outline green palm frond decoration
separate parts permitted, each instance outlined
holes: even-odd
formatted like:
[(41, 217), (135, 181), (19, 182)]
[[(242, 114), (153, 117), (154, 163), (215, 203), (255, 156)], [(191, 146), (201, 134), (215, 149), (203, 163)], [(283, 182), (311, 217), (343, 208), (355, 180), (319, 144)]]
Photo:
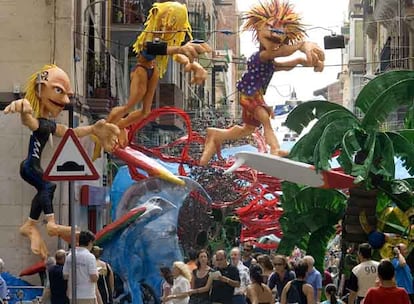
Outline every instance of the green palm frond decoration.
[(365, 86), (363, 88), (359, 94), (355, 102), (355, 106), (360, 109), (363, 113), (367, 113), (370, 108), (375, 108), (374, 104), (376, 100), (380, 100), (377, 98), (382, 95), (384, 91), (391, 87), (402, 80), (406, 80), (414, 77), (414, 71), (403, 70), (399, 71), (393, 71), (386, 73), (381, 74), (372, 80)]
[(363, 87), (354, 104), (366, 115), (359, 118), (343, 106), (325, 101), (312, 101), (298, 105), (287, 118), (286, 125), (293, 130), (300, 131), (313, 119), (318, 119), (310, 131), (299, 140), (292, 149), (289, 157), (294, 160), (300, 161), (315, 165), (316, 170), (327, 170), (331, 168), (331, 159), (334, 152), (338, 150), (342, 153), (337, 160), (346, 173), (356, 177), (356, 182), (367, 189), (375, 187), (378, 175), (389, 181), (394, 179), (395, 171), (394, 157), (397, 156), (402, 158), (404, 164), (411, 174), (414, 173), (413, 167), (414, 163), (414, 153), (410, 149), (414, 148), (414, 130), (410, 129), (389, 133), (381, 130), (383, 124), (392, 112), (396, 111), (402, 106), (412, 107), (414, 100), (414, 71), (392, 71), (380, 75)]
[(285, 125), (297, 133), (300, 134), (305, 127), (314, 119), (318, 119), (324, 114), (333, 110), (342, 109), (343, 107), (337, 104), (328, 102), (325, 100), (314, 100), (302, 104), (300, 108), (296, 107), (289, 114), (289, 116), (286, 120)]
[[(414, 96), (414, 78), (410, 78), (403, 80), (399, 81), (383, 91), (373, 102), (366, 112), (361, 124), (366, 130), (373, 129), (378, 129), (381, 124), (386, 121), (390, 113), (391, 113), (400, 107), (405, 105), (408, 106), (412, 105)], [(366, 91), (362, 90), (360, 96), (364, 97), (365, 92)]]
[[(283, 237), (278, 248), (278, 253), (289, 255), (296, 246), (309, 252), (317, 252), (325, 249), (329, 241), (335, 232), (335, 226), (342, 217), (344, 213), (346, 205), (346, 197), (341, 191), (321, 189), (308, 187), (301, 187), (295, 184), (287, 182), (282, 182), (282, 188), (283, 194), (281, 199), (284, 212), (280, 220), (280, 222), (283, 232)], [(320, 259), (317, 255), (314, 259)], [(314, 234), (319, 236), (315, 238)]]
[[(364, 193), (374, 193), (373, 202), (374, 214), (377, 207), (382, 210), (392, 202), (404, 211), (414, 206), (414, 179), (399, 180), (395, 178), (395, 158), (399, 157), (410, 174), (414, 175), (414, 130), (409, 128), (414, 124), (414, 71), (392, 71), (379, 75), (364, 86), (354, 104), (364, 115), (360, 118), (343, 106), (326, 101), (311, 101), (298, 105), (289, 115), (286, 121), (286, 126), (300, 134), (311, 121), (317, 120), (307, 134), (300, 138), (289, 154), (289, 158), (314, 165), (317, 170), (331, 170), (333, 153), (340, 152), (336, 160), (345, 172), (355, 177), (355, 182), (360, 196), (353, 196), (352, 207), (358, 208), (359, 199), (364, 200)], [(279, 246), (279, 251), (288, 255), (295, 245), (304, 249), (323, 265), (319, 259), (323, 258), (327, 242), (334, 232), (333, 226), (345, 212), (346, 198), (342, 193), (332, 190), (314, 189), (283, 183), (282, 205), (284, 213), (280, 221), (284, 235)], [(404, 107), (408, 109), (405, 119), (406, 130), (387, 131), (384, 127), (391, 114)], [(361, 235), (357, 232), (346, 235)], [(347, 213), (347, 216), (359, 216)], [(363, 239), (365, 232), (361, 229)]]

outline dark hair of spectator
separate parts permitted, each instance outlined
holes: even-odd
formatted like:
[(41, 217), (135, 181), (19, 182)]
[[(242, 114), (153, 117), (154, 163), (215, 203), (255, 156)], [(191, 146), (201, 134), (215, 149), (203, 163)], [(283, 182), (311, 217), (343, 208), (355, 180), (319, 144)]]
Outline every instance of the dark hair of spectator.
[(295, 274), (298, 279), (303, 279), (305, 278), (307, 273), (308, 267), (307, 263), (301, 259), (302, 260), (297, 261), (293, 266)]
[(366, 259), (370, 259), (372, 256), (372, 248), (370, 244), (366, 243), (363, 243), (359, 245), (358, 249), (358, 253), (361, 254), (362, 257)]
[(262, 269), (259, 265), (255, 264), (253, 264), (249, 269), (250, 273), (250, 277), (253, 283), (255, 283), (261, 285), (263, 282), (263, 278), (262, 273), (263, 275)]
[(173, 285), (173, 276), (170, 268), (168, 267), (161, 267), (160, 270), (162, 276), (168, 284)]
[(259, 255), (257, 258), (257, 262), (265, 269), (269, 270), (273, 270), (273, 265), (271, 261), (269, 256), (267, 255)]
[(188, 259), (191, 261), (195, 261), (197, 258), (197, 251), (193, 249), (189, 249), (188, 254)]
[(90, 231), (88, 230), (84, 230), (80, 232), (79, 237), (79, 246), (83, 246), (84, 247), (88, 246), (90, 242), (94, 242), (95, 240), (95, 235)]
[(337, 304), (337, 295), (336, 297), (337, 290), (336, 286), (334, 284), (330, 283), (331, 284), (326, 285), (325, 290), (326, 295), (331, 304)]
[(197, 262), (196, 261), (197, 267), (198, 268), (200, 267), (200, 263), (198, 259), (201, 254), (204, 253), (207, 255), (207, 260), (209, 260), (209, 255), (207, 250), (206, 249), (202, 249), (198, 251), (196, 256)]
[(379, 263), (378, 268), (378, 275), (380, 279), (385, 280), (392, 280), (395, 274), (395, 270), (393, 264), (388, 260), (383, 260)]

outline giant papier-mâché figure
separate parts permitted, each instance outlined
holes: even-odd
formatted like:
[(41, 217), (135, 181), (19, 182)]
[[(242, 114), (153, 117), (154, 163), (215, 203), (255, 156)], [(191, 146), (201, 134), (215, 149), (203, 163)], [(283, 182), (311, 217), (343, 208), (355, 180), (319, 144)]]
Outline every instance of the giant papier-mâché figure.
[[(31, 205), (30, 216), (20, 229), (21, 234), (28, 237), (31, 242), (31, 249), (33, 253), (40, 255), (43, 259), (47, 257), (48, 251), (45, 243), (41, 236), (37, 226), (42, 211), (47, 219), (47, 231), (50, 236), (58, 236), (70, 241), (71, 227), (57, 224), (55, 218), (52, 204), (56, 185), (51, 182), (44, 180), (41, 159), (43, 149), (52, 135), (62, 137), (69, 128), (52, 120), (60, 114), (66, 105), (70, 103), (70, 98), (73, 93), (68, 75), (61, 69), (55, 65), (45, 65), (42, 69), (32, 75), (27, 83), (25, 98), (13, 101), (4, 110), (5, 114), (13, 113), (20, 114), (22, 123), (32, 131), (30, 138), (27, 158), (21, 163), (20, 170), (21, 177), (32, 186), (36, 188), (37, 192), (32, 201)], [(116, 125), (108, 123), (104, 120), (100, 120), (93, 125), (81, 126), (73, 129), (74, 133), (79, 137), (95, 134), (106, 151), (111, 151), (116, 143), (119, 129)]]
[[(312, 66), (316, 72), (321, 72), (324, 67), (324, 52), (315, 43), (304, 41), (305, 31), (299, 16), (293, 9), (291, 4), (277, 0), (271, 0), (264, 2), (259, 2), (244, 14), (245, 23), (242, 30), (253, 31), (255, 40), (259, 41), (259, 50), (250, 57), (247, 62), (247, 69), (237, 84), (237, 88), (240, 93), (240, 101), (243, 111), (242, 116), (244, 124), (241, 126), (237, 125), (228, 129), (208, 128), (204, 151), (200, 160), (200, 165), (206, 165), (219, 148), (224, 140), (235, 140), (246, 137), (254, 132), (256, 128), (262, 125), (266, 143), (270, 149), (270, 153), (274, 155), (286, 156), (288, 152), (280, 150), (280, 146), (271, 125), (272, 109), (264, 102), (264, 93), (275, 71), (288, 71), (299, 65), (306, 66)], [(286, 57), (297, 51), (303, 52), (306, 56), (291, 59)]]
[[(169, 56), (184, 66), (184, 70), (188, 72), (193, 72), (192, 83), (201, 84), (206, 78), (208, 74), (206, 70), (197, 62), (193, 60), (201, 54), (211, 52), (211, 49), (206, 42), (192, 40), (191, 27), (188, 18), (187, 6), (178, 2), (172, 2), (154, 3), (149, 13), (144, 29), (135, 42), (133, 46), (133, 50), (137, 55), (137, 63), (130, 75), (131, 79), (130, 84), (130, 93), (127, 104), (113, 108), (108, 117), (108, 121), (116, 124), (122, 129), (140, 121), (148, 116), (150, 112), (154, 96), (159, 79), (163, 77), (167, 69)], [(137, 103), (142, 103), (142, 108), (138, 110), (132, 111)], [(124, 138), (120, 137), (122, 146), (126, 144)]]

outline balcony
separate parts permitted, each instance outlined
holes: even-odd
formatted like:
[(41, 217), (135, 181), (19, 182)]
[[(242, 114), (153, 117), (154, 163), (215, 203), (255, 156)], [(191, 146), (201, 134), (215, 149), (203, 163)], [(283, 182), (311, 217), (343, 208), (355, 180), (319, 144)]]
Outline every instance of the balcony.
[(380, 22), (388, 29), (390, 27), (394, 26), (394, 22), (388, 22), (397, 16), (398, 16), (399, 0), (378, 0), (380, 1), (376, 1), (374, 9), (373, 16), (375, 21)]
[(147, 9), (145, 9), (145, 1), (127, 0), (114, 0), (112, 4), (112, 26), (135, 26), (144, 24), (147, 12)]

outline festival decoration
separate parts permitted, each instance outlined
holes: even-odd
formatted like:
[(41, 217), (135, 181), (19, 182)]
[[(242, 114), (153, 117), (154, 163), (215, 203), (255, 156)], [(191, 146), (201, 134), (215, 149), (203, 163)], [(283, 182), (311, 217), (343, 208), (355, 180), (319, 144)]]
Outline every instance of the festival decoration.
[[(147, 286), (152, 293), (154, 301), (160, 298), (162, 279), (159, 272), (160, 266), (170, 266), (173, 261), (183, 259), (178, 236), (180, 232), (178, 221), (179, 212), (186, 200), (192, 192), (198, 192), (210, 205), (210, 200), (208, 196), (198, 183), (184, 176), (185, 185), (181, 186), (156, 178), (149, 178), (134, 183), (126, 190), (119, 201), (114, 202), (116, 211), (115, 216), (118, 220), (114, 221), (114, 224), (98, 233), (96, 242), (104, 249), (102, 259), (109, 262), (124, 284), (132, 299), (132, 304), (141, 304), (144, 294), (143, 287)], [(208, 217), (207, 213), (201, 216)]]
[[(183, 65), (186, 72), (193, 72), (192, 82), (199, 84), (203, 83), (207, 76), (207, 71), (197, 62), (193, 60), (201, 54), (212, 52), (210, 47), (206, 42), (192, 41), (191, 27), (189, 23), (186, 5), (178, 2), (168, 1), (170, 2), (154, 3), (149, 13), (144, 29), (135, 42), (133, 46), (134, 51), (137, 55), (137, 64), (131, 74), (130, 91), (130, 95), (126, 104), (112, 108), (107, 120), (116, 124), (123, 130), (131, 125), (140, 121), (148, 116), (151, 111), (152, 104), (155, 92), (159, 79), (162, 78), (167, 68), (168, 59), (170, 54), (174, 60)], [(127, 146), (127, 140), (126, 133), (122, 131), (120, 139), (121, 146)], [(134, 110), (134, 106), (142, 102), (142, 108), (138, 110)], [(186, 39), (191, 40), (186, 43)]]
[[(394, 204), (404, 212), (414, 205), (414, 197), (409, 179), (395, 179), (395, 157), (400, 157), (404, 166), (410, 175), (414, 175), (414, 129), (407, 129), (388, 131), (384, 131), (382, 125), (387, 119), (390, 113), (396, 110), (401, 106), (411, 106), (414, 93), (414, 71), (392, 71), (379, 75), (363, 87), (354, 104), (363, 114), (361, 119), (343, 106), (325, 101), (312, 101), (299, 105), (289, 114), (286, 124), (289, 128), (299, 133), (312, 119), (319, 119), (312, 129), (296, 143), (289, 155), (291, 159), (313, 164), (317, 170), (327, 170), (331, 168), (331, 161), (333, 153), (339, 149), (337, 161), (346, 173), (355, 177), (356, 187), (350, 189), (348, 202), (343, 223), (342, 236), (344, 243), (359, 243), (369, 241), (377, 248), (381, 248), (387, 240), (377, 229), (378, 218), (376, 213), (378, 202), (383, 206)], [(411, 117), (409, 111), (407, 117)]]
[[(21, 234), (31, 239), (31, 251), (45, 260), (49, 251), (36, 226), (42, 211), (47, 219), (47, 231), (50, 236), (59, 236), (66, 240), (70, 240), (71, 227), (62, 225), (56, 223), (52, 205), (56, 184), (44, 180), (41, 165), (41, 155), (51, 135), (62, 137), (68, 129), (68, 126), (56, 122), (49, 118), (55, 118), (61, 113), (65, 106), (70, 103), (70, 98), (73, 94), (68, 75), (61, 69), (55, 65), (46, 65), (30, 77), (27, 85), (25, 98), (13, 101), (4, 110), (5, 114), (15, 113), (20, 115), (22, 124), (32, 131), (29, 144), (28, 157), (21, 163), (20, 175), (29, 184), (36, 188), (37, 192), (32, 201), (30, 214), (28, 219), (20, 228)], [(93, 125), (76, 127), (73, 130), (78, 137), (93, 135), (97, 137), (105, 150), (110, 152), (115, 145), (119, 131), (118, 127), (103, 120), (100, 120)]]
[[(217, 152), (224, 141), (240, 139), (252, 134), (258, 126), (263, 126), (265, 142), (270, 148), (270, 154), (284, 156), (288, 153), (281, 149), (270, 122), (270, 118), (273, 114), (271, 109), (265, 102), (263, 97), (270, 81), (275, 71), (288, 71), (299, 65), (313, 67), (316, 72), (322, 72), (324, 65), (324, 53), (315, 43), (304, 41), (305, 31), (299, 16), (294, 10), (291, 4), (277, 0), (269, 0), (265, 2), (260, 2), (243, 15), (244, 22), (243, 30), (252, 32), (259, 45), (259, 51), (255, 52), (247, 61), (247, 70), (238, 83), (236, 88), (241, 92), (240, 103), (243, 109), (243, 126), (234, 126), (228, 129), (208, 128), (204, 151), (200, 161), (200, 165), (207, 165), (213, 155)], [(291, 59), (284, 58), (291, 55), (297, 51), (301, 51), (307, 56)]]

